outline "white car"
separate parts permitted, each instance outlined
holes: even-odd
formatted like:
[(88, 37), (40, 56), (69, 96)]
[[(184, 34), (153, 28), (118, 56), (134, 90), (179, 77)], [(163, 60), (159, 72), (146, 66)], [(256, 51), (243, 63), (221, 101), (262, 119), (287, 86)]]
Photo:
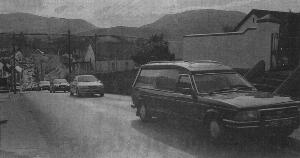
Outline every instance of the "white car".
[(100, 96), (104, 96), (104, 87), (103, 83), (94, 76), (92, 75), (78, 75), (77, 77), (76, 75), (73, 81), (70, 85), (70, 94), (72, 97), (75, 93), (77, 96), (81, 96), (85, 94), (100, 94)]

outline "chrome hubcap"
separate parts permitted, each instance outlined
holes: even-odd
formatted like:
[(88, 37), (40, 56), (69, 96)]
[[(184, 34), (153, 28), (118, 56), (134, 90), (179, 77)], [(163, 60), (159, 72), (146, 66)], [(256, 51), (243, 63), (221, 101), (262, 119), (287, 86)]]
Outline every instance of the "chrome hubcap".
[(220, 134), (220, 127), (218, 123), (216, 121), (212, 121), (210, 124), (210, 133), (211, 137), (216, 138), (218, 138)]

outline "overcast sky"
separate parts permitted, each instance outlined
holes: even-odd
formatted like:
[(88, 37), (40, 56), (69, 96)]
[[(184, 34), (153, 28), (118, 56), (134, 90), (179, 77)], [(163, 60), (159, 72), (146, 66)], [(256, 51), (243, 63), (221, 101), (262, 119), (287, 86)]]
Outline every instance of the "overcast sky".
[[(130, 25), (130, 21), (134, 27), (140, 23), (133, 23), (131, 21), (145, 19), (147, 21), (155, 20), (165, 14), (180, 12), (182, 11), (196, 9), (213, 9), (236, 10), (248, 13), (252, 8), (286, 11), (291, 10), (295, 12), (300, 12), (300, 0), (0, 0), (0, 13), (25, 12), (43, 16), (52, 17), (77, 18), (86, 20), (100, 27), (108, 27), (118, 25)], [(142, 20), (140, 24), (144, 24)]]

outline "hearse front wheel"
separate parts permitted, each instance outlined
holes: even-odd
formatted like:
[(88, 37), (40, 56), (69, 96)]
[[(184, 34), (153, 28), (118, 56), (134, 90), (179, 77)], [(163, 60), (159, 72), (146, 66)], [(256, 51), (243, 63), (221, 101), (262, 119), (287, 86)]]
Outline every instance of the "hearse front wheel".
[(144, 122), (150, 121), (152, 117), (149, 110), (148, 110), (147, 106), (143, 105), (141, 105), (141, 107), (139, 109), (139, 113), (140, 119)]
[(222, 141), (225, 137), (225, 130), (221, 123), (216, 119), (212, 119), (208, 121), (207, 128), (210, 140), (211, 141), (215, 143), (218, 142), (222, 142)]
[(294, 129), (286, 129), (284, 130), (279, 130), (276, 134), (275, 132), (275, 137), (278, 139), (287, 139), (294, 131)]

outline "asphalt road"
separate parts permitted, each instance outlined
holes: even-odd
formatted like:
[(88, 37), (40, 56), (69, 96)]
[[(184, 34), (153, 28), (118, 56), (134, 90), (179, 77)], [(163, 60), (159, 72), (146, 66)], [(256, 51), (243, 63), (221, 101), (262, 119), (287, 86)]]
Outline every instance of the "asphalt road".
[(180, 157), (187, 158), (191, 157), (212, 158), (265, 158), (300, 157), (300, 130), (295, 131), (293, 135), (285, 141), (267, 140), (248, 138), (241, 138), (224, 144), (216, 145), (211, 144), (205, 137), (199, 129), (185, 121), (181, 121), (172, 119), (157, 119), (147, 123), (143, 123), (135, 115), (135, 110), (130, 108), (131, 101), (130, 97), (117, 95), (107, 94), (103, 97), (72, 97), (67, 93), (50, 93), (46, 91), (40, 92), (31, 92), (24, 94), (25, 99), (23, 103), (27, 110), (31, 112), (34, 118), (38, 123), (42, 134), (46, 140), (51, 157), (64, 158), (64, 157), (75, 158), (107, 158), (105, 157), (120, 158), (126, 157), (135, 158), (142, 158), (146, 157), (161, 158), (173, 158)]

